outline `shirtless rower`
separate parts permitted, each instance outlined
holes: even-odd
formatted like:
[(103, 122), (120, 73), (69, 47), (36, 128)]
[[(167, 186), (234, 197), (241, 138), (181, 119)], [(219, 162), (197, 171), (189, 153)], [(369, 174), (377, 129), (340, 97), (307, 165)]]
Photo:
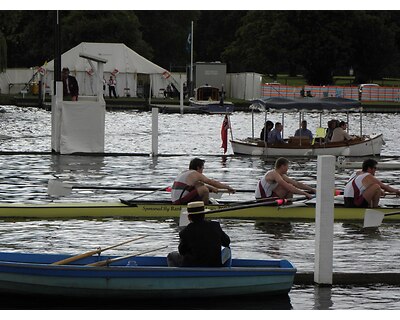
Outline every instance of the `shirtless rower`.
[[(299, 182), (292, 179), (287, 176), (287, 172), (289, 167), (289, 161), (285, 158), (278, 158), (275, 163), (275, 168), (269, 171), (262, 177), (258, 183), (255, 193), (256, 199), (261, 199), (273, 197), (284, 198), (292, 198), (293, 194), (300, 194), (306, 196), (309, 200), (314, 196), (309, 193), (315, 193), (315, 189), (309, 186)], [(303, 191), (305, 190), (309, 192)]]
[(171, 192), (171, 199), (173, 204), (186, 204), (195, 201), (202, 201), (207, 205), (209, 202), (209, 193), (211, 192), (218, 193), (218, 189), (227, 189), (229, 193), (235, 193), (235, 190), (228, 185), (212, 179), (207, 178), (203, 173), (205, 160), (195, 158), (190, 161), (189, 168), (178, 175), (173, 184)]

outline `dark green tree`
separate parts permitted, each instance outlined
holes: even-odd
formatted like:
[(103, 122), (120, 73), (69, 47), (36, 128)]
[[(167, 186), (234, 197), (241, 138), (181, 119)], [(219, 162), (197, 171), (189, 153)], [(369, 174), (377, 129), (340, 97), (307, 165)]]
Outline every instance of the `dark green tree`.
[[(140, 22), (144, 40), (151, 45), (154, 53), (154, 57), (153, 62), (171, 71), (184, 71), (186, 66), (190, 60), (190, 57), (186, 47), (187, 39), (191, 29), (191, 21), (195, 22), (199, 19), (200, 11), (166, 11), (134, 11)], [(195, 37), (195, 54), (197, 51), (197, 37), (198, 31), (197, 26), (194, 29)]]
[(351, 30), (352, 46), (352, 52), (353, 54), (351, 58), (357, 82), (362, 83), (370, 82), (374, 79), (380, 79), (382, 76), (390, 74), (392, 65), (395, 64), (395, 60), (398, 56), (399, 48), (399, 26), (397, 20), (397, 25), (392, 22), (390, 15), (386, 12), (373, 12), (357, 11), (354, 18)]
[(241, 20), (247, 13), (247, 11), (220, 11), (207, 10), (202, 12), (196, 24), (195, 32), (195, 40), (194, 42), (197, 60), (200, 61), (223, 61), (221, 54), (227, 46), (235, 40), (235, 33), (241, 24)]
[(61, 19), (62, 51), (66, 51), (82, 42), (98, 42), (123, 43), (140, 54), (149, 59), (153, 59), (153, 53), (151, 48), (142, 38), (142, 34), (140, 30), (140, 24), (138, 19), (133, 11), (69, 11), (67, 12), (61, 12)]
[(6, 40), (2, 32), (0, 30), (0, 72), (3, 72), (7, 67), (7, 45)]

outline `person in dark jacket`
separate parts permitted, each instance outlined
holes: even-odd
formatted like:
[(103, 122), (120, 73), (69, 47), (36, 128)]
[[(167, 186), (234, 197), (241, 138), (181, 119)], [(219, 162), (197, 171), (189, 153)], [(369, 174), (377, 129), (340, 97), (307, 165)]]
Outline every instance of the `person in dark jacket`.
[(188, 217), (191, 222), (179, 233), (180, 241), (178, 248), (179, 252), (173, 252), (168, 255), (168, 265), (172, 266), (189, 267), (222, 267), (223, 265), (221, 255), (221, 247), (229, 247), (230, 242), (230, 238), (222, 229), (218, 221), (205, 220), (204, 207), (204, 202), (200, 201), (189, 203), (187, 207), (188, 213)]
[(62, 71), (63, 91), (63, 93), (64, 97), (69, 96), (70, 96), (72, 101), (78, 101), (79, 89), (78, 83), (75, 77), (71, 76), (70, 73), (69, 68), (63, 68)]

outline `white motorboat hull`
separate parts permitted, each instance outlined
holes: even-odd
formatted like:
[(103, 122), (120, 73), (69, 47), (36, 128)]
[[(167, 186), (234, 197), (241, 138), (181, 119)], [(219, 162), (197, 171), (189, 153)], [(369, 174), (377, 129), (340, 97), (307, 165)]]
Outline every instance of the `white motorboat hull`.
[(320, 144), (316, 142), (314, 145), (297, 145), (285, 144), (269, 146), (265, 146), (264, 141), (252, 139), (240, 140), (231, 140), (231, 143), (234, 154), (250, 155), (255, 156), (284, 157), (316, 157), (320, 155), (347, 156), (353, 157), (374, 156), (380, 155), (384, 142), (382, 134), (380, 135), (350, 143), (334, 143)]

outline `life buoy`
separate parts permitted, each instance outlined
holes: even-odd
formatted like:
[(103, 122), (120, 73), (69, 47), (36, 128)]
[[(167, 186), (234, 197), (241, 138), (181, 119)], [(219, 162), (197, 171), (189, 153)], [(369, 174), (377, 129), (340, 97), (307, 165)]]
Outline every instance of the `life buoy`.
[(168, 79), (171, 75), (168, 71), (164, 71), (162, 74), (162, 76), (166, 79)]
[(92, 76), (94, 73), (93, 69), (86, 69), (86, 73), (90, 76)]

